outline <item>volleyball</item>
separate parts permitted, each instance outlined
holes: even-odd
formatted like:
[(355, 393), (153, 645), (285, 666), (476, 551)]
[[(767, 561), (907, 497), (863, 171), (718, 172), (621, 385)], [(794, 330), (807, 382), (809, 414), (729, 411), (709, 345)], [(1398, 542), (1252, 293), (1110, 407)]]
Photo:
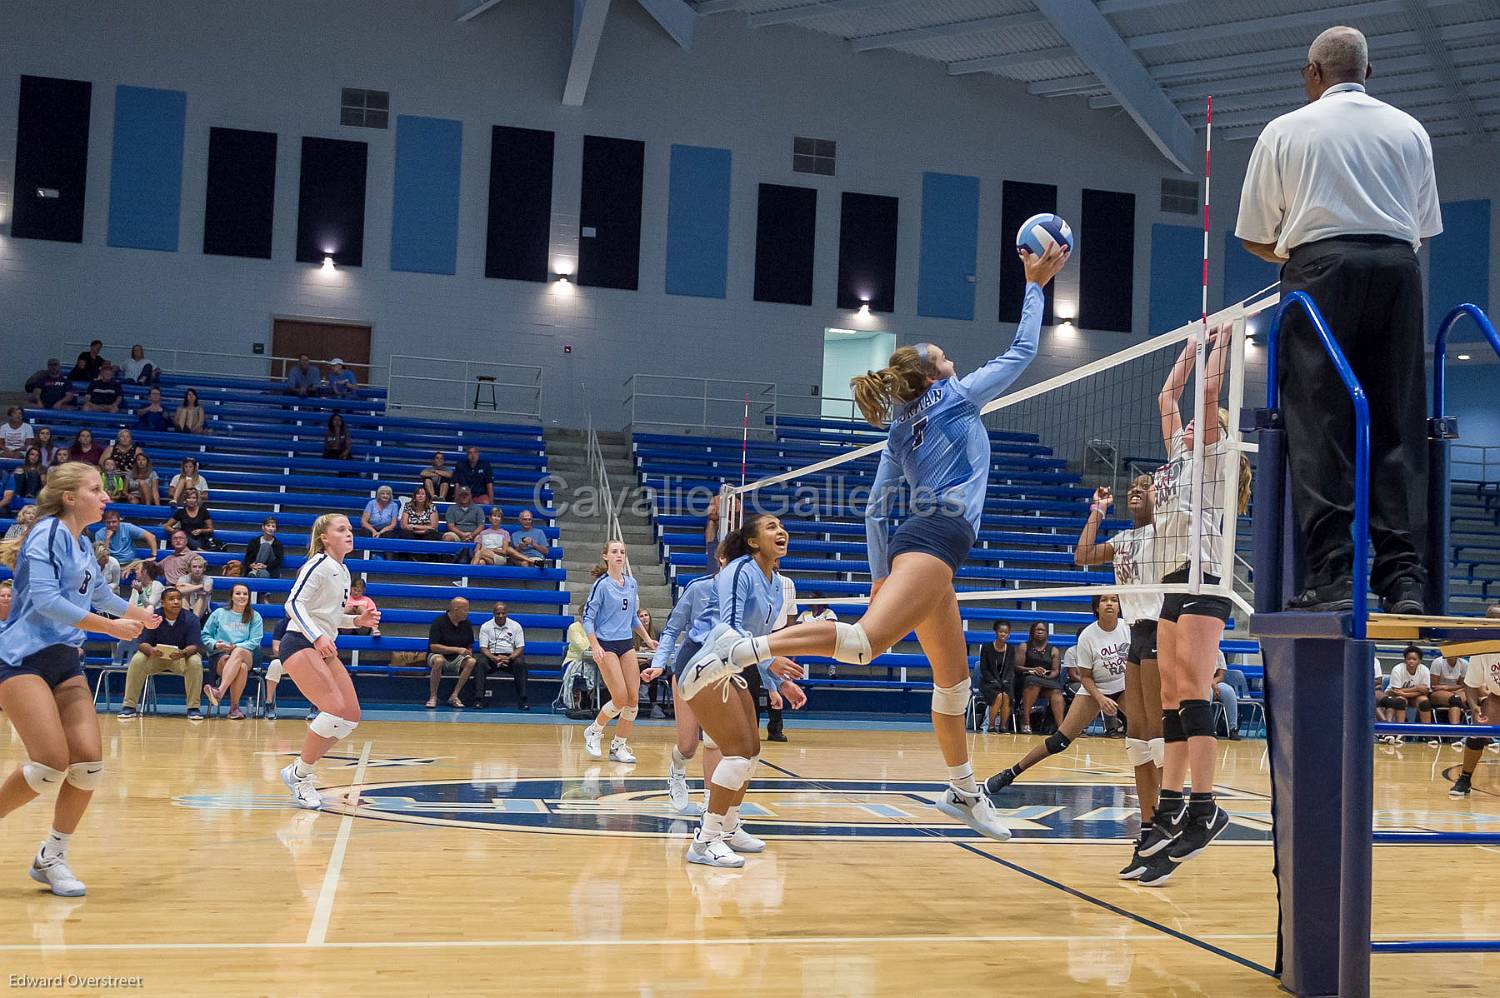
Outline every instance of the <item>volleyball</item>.
[(1040, 256), (1054, 243), (1061, 243), (1065, 250), (1070, 250), (1073, 246), (1073, 233), (1067, 222), (1057, 215), (1050, 213), (1039, 213), (1026, 220), (1017, 232), (1016, 243), (1018, 248)]

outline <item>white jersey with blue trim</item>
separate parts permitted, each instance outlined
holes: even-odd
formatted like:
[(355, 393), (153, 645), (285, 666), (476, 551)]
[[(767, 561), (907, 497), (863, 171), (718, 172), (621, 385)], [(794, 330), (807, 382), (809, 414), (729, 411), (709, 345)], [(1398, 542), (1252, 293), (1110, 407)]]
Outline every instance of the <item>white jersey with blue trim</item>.
[(111, 588), (99, 567), (90, 542), (85, 538), (75, 538), (62, 521), (50, 516), (39, 519), (29, 531), (17, 555), (11, 611), (7, 621), (0, 623), (0, 663), (15, 666), (28, 656), (54, 645), (82, 646), (87, 634), (75, 625), (93, 609), (121, 617), (130, 605)]
[(350, 574), (343, 563), (322, 552), (307, 560), (300, 570), (286, 603), (287, 630), (302, 634), (312, 643), (322, 636), (336, 641), (339, 629), (354, 627), (354, 617), (344, 611), (350, 587)]
[(697, 620), (704, 615), (705, 607), (714, 600), (714, 579), (710, 576), (702, 576), (692, 581), (684, 588), (670, 614), (659, 639), (658, 647), (651, 664), (652, 668), (667, 669), (673, 667), (675, 656), (685, 637), (690, 640), (690, 629)]
[(630, 639), (637, 625), (638, 591), (636, 580), (631, 576), (623, 576), (618, 584), (606, 573), (597, 578), (592, 585), (584, 608), (583, 623), (585, 631), (603, 641), (617, 641)]
[(909, 489), (909, 504), (913, 513), (944, 513), (964, 516), (977, 537), (987, 493), (991, 459), (990, 441), (979, 410), (1002, 394), (1018, 378), (1035, 356), (1045, 302), (1041, 286), (1027, 283), (1021, 320), (1010, 349), (964, 377), (937, 380), (919, 397), (902, 407), (892, 420), (865, 515), (869, 559), (874, 580), (889, 576), (889, 516), (903, 479)]

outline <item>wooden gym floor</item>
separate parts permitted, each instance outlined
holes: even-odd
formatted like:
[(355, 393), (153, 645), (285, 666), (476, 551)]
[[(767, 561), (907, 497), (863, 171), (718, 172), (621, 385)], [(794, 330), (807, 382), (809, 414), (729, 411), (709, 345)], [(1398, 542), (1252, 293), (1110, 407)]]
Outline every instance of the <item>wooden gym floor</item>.
[[(1120, 883), (1131, 805), (1121, 742), (1091, 737), (1031, 772), (1015, 789), (1012, 842), (978, 840), (928, 806), (942, 770), (931, 735), (918, 725), (870, 729), (789, 728), (791, 743), (767, 745), (748, 822), (770, 845), (738, 872), (701, 868), (682, 861), (691, 823), (670, 818), (663, 791), (671, 729), (659, 722), (637, 728), (635, 768), (587, 759), (580, 724), (366, 720), (318, 783), (341, 802), (321, 814), (290, 809), (275, 773), (300, 743), (302, 720), (227, 722), (155, 717), (124, 723), (101, 715), (109, 774), (72, 846), (73, 867), (90, 887), (87, 899), (53, 899), (25, 876), (27, 863), (48, 826), (49, 811), (33, 804), (5, 819), (0, 858), (0, 967), (11, 988), (62, 977), (47, 993), (366, 995), (388, 994), (911, 995), (963, 990), (988, 995), (1273, 995), (1274, 920), (1264, 742), (1221, 743), (1220, 783), (1235, 819), (1224, 839), (1159, 890)], [(1376, 854), (1375, 930), (1378, 938), (1493, 936), (1500, 931), (1500, 897), (1473, 895), (1474, 885), (1496, 883), (1496, 849), (1383, 847)], [(1454, 803), (1445, 794), (1460, 753), (1410, 745), (1376, 751), (1378, 826), (1479, 831), (1500, 824), (1500, 756), (1486, 756), (1472, 799)], [(1477, 987), (1500, 976), (1500, 956), (1375, 957), (1376, 993), (1424, 994)], [(1017, 757), (1026, 740), (1006, 735), (975, 735), (976, 769), (984, 775)], [(0, 769), (9, 770), (24, 754), (9, 726), (0, 722)], [(137, 988), (92, 987), (67, 976), (140, 978)]]

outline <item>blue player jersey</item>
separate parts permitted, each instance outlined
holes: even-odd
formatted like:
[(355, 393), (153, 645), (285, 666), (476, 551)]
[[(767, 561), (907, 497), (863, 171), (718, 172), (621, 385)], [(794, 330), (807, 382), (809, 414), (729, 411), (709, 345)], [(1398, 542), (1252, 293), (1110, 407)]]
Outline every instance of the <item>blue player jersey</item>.
[(653, 658), (652, 668), (671, 668), (676, 654), (694, 623), (704, 615), (708, 606), (714, 602), (714, 579), (710, 576), (703, 576), (694, 580), (685, 587), (673, 609), (660, 636), (657, 650)]
[(618, 584), (606, 573), (594, 581), (585, 605), (583, 623), (585, 631), (603, 641), (616, 641), (630, 639), (637, 625), (638, 590), (636, 580), (630, 576), (624, 576)]
[(944, 514), (964, 517), (977, 537), (987, 491), (991, 454), (989, 436), (981, 420), (981, 408), (998, 397), (1021, 375), (1036, 353), (1045, 300), (1040, 285), (1027, 283), (1021, 320), (1010, 349), (963, 378), (943, 379), (932, 384), (921, 396), (902, 407), (892, 420), (865, 515), (869, 558), (873, 580), (889, 576), (889, 516), (903, 480), (909, 488), (909, 512), (918, 515)]
[(99, 567), (88, 538), (74, 538), (64, 524), (55, 517), (45, 517), (35, 522), (19, 551), (15, 571), (13, 604), (8, 620), (0, 625), (0, 662), (16, 666), (29, 655), (54, 645), (82, 646), (86, 634), (75, 625), (93, 609), (121, 617), (130, 605), (112, 589)]
[[(728, 563), (714, 578), (714, 599), (706, 602), (689, 631), (689, 639), (702, 644), (717, 624), (723, 623), (748, 636), (764, 636), (769, 634), (781, 620), (783, 599), (781, 576), (773, 571), (768, 578), (750, 555), (744, 555)], [(779, 683), (768, 671), (770, 660), (757, 663), (766, 689), (774, 689)]]

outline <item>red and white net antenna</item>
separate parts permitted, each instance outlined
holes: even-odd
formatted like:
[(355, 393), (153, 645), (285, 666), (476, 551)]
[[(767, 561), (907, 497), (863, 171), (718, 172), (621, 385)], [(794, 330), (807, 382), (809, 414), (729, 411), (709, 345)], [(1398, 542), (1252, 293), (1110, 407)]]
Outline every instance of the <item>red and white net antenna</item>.
[(1208, 332), (1207, 318), (1208, 314), (1209, 274), (1210, 211), (1211, 199), (1211, 152), (1212, 130), (1212, 95), (1207, 98), (1207, 134), (1205, 156), (1205, 183), (1203, 217), (1202, 284), (1202, 297), (1201, 304), (1204, 335)]
[(1193, 453), (1193, 473), (1190, 485), (1190, 535), (1189, 582), (1194, 593), (1201, 591), (1203, 569), (1201, 556), (1203, 527), (1202, 516), (1205, 425), (1209, 419), (1218, 420), (1218, 412), (1207, 412), (1203, 395), (1209, 334), (1208, 315), (1211, 175), (1212, 95), (1207, 97), (1207, 133), (1205, 153), (1205, 179), (1203, 213), (1201, 316), (1202, 329), (1195, 348), (1194, 369), (1193, 418), (1195, 426)]
[(740, 486), (742, 490), (746, 482), (746, 476), (748, 441), (748, 420), (750, 404), (750, 396), (747, 392), (744, 401), (744, 409), (742, 425), (742, 453)]

